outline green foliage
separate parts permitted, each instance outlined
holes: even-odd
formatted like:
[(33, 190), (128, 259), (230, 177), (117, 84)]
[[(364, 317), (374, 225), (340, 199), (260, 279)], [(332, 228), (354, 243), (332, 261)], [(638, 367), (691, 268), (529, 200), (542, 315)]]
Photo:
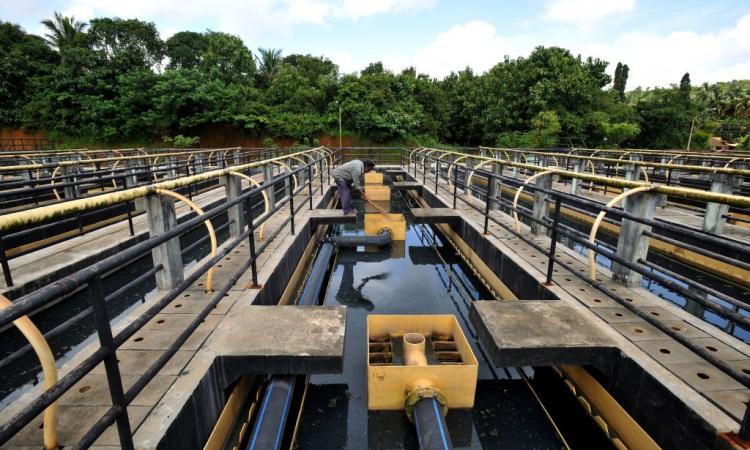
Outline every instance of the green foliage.
[(162, 141), (167, 144), (176, 148), (188, 148), (197, 147), (201, 139), (197, 136), (193, 137), (184, 136), (180, 134), (174, 137), (164, 136), (162, 137)]
[[(47, 135), (84, 145), (160, 142), (161, 136), (183, 136), (200, 136), (203, 131), (215, 126), (237, 128), (245, 138), (285, 138), (308, 145), (318, 145), (320, 135), (337, 135), (340, 111), (344, 133), (363, 142), (466, 145), (491, 144), (512, 147), (553, 146), (571, 137), (592, 147), (627, 146), (662, 148), (684, 148), (692, 122), (695, 126), (692, 146), (705, 146), (711, 134), (733, 139), (750, 133), (750, 80), (691, 87), (688, 74), (672, 88), (625, 91), (630, 67), (618, 62), (613, 81), (606, 72), (608, 62), (594, 58), (585, 58), (558, 47), (537, 47), (526, 57), (502, 59), (486, 73), (476, 74), (469, 68), (452, 73), (440, 81), (419, 73), (413, 66), (394, 74), (378, 61), (356, 73), (343, 75), (328, 58), (297, 54), (282, 56), (281, 49), (259, 48), (255, 56), (239, 37), (219, 32), (178, 32), (163, 43), (153, 23), (115, 18), (92, 18), (90, 26), (56, 13), (45, 25), (50, 43), (14, 25), (0, 22), (0, 124), (44, 130)], [(195, 145), (187, 139), (179, 145)]]
[(76, 21), (74, 17), (67, 17), (58, 12), (54, 12), (54, 19), (48, 19), (41, 22), (48, 31), (45, 35), (45, 41), (52, 47), (56, 49), (60, 49), (75, 39), (77, 35), (83, 32), (88, 24), (82, 22)]
[(692, 116), (691, 112), (686, 110), (683, 94), (677, 89), (667, 89), (648, 90), (648, 94), (639, 99), (635, 105), (635, 109), (640, 119), (641, 132), (634, 141), (635, 147), (646, 148), (667, 149), (682, 148), (686, 145), (691, 124)]
[(277, 147), (277, 146), (272, 138), (268, 137), (266, 137), (263, 141), (263, 147), (268, 148), (273, 148)]
[(623, 64), (618, 61), (615, 72), (614, 77), (613, 86), (612, 90), (617, 93), (618, 97), (620, 101), (625, 101), (625, 93), (629, 72), (629, 68), (627, 64)]
[(204, 55), (208, 49), (208, 41), (205, 35), (200, 33), (188, 31), (183, 31), (175, 34), (165, 42), (165, 56), (169, 58), (168, 69), (175, 69), (179, 68), (188, 69), (196, 69), (200, 65)]
[(259, 85), (266, 87), (272, 83), (278, 72), (282, 63), (281, 55), (282, 51), (281, 49), (264, 48), (258, 48), (258, 65), (259, 69), (258, 78)]
[(87, 33), (90, 48), (103, 64), (110, 72), (119, 74), (132, 70), (152, 68), (160, 64), (164, 54), (164, 44), (161, 40), (154, 24), (134, 19), (104, 18), (91, 19), (89, 31)]
[(712, 133), (701, 129), (697, 129), (693, 131), (690, 145), (690, 149), (694, 150), (707, 149), (709, 148), (709, 144)]
[(58, 55), (47, 47), (43, 39), (36, 36), (26, 34), (19, 26), (10, 23), (0, 22), (0, 123), (17, 126), (22, 122), (24, 109), (31, 99), (34, 92), (45, 90), (45, 85), (59, 59)]
[(625, 122), (610, 123), (604, 122), (601, 125), (603, 133), (606, 138), (606, 140), (610, 145), (619, 146), (624, 142), (635, 138), (640, 132), (640, 128), (638, 124)]

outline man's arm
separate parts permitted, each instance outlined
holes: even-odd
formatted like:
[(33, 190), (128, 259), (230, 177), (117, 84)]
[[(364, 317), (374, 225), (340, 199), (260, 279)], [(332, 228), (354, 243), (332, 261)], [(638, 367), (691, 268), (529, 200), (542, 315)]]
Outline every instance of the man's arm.
[(366, 201), (370, 200), (369, 199), (363, 187), (360, 182), (360, 178), (362, 175), (356, 167), (351, 169), (350, 174), (351, 172), (353, 183), (353, 187), (359, 190), (361, 194), (361, 198)]
[(353, 186), (357, 189), (363, 192), (363, 188), (360, 181), (360, 178), (362, 175), (359, 171), (357, 167), (352, 167), (354, 168), (350, 169), (350, 173), (352, 178)]

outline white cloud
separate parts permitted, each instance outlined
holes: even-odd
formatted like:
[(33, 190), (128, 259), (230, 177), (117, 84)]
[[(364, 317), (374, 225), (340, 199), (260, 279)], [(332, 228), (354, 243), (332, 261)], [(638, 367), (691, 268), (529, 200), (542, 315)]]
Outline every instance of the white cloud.
[(339, 66), (339, 74), (346, 74), (360, 71), (364, 66), (354, 61), (354, 60), (350, 53), (345, 50), (335, 49), (329, 49), (322, 52), (322, 55), (327, 58)]
[(103, 16), (111, 17), (132, 18), (156, 22), (160, 28), (184, 28), (193, 24), (197, 24), (199, 30), (208, 26), (218, 30), (235, 34), (251, 39), (276, 34), (287, 34), (294, 26), (315, 25), (326, 25), (330, 19), (345, 19), (355, 21), (365, 17), (431, 8), (435, 4), (435, 0), (254, 0), (203, 0), (193, 1), (171, 0), (69, 0), (63, 8), (63, 12), (83, 20)]
[[(531, 33), (509, 37), (498, 34), (494, 26), (484, 21), (474, 21), (454, 27), (438, 35), (433, 42), (411, 54), (397, 53), (382, 58), (387, 67), (397, 72), (408, 66), (415, 66), (418, 71), (440, 78), (469, 66), (477, 73), (482, 73), (503, 60), (505, 55), (515, 58), (528, 55), (536, 45), (559, 46), (570, 49), (574, 55), (598, 57), (610, 62), (609, 73), (613, 72), (618, 60), (630, 66), (628, 88), (662, 86), (678, 83), (684, 73), (689, 71), (693, 85), (702, 83), (736, 79), (750, 79), (750, 13), (739, 19), (734, 25), (726, 24), (724, 30), (708, 33), (698, 33), (691, 31), (681, 31), (659, 34), (636, 31), (617, 34), (609, 43), (588, 43), (575, 36), (565, 41), (547, 36), (539, 38)], [(362, 63), (354, 68), (361, 69)]]
[(585, 45), (576, 50), (586, 55), (594, 55), (610, 61), (612, 68), (620, 60), (630, 66), (628, 88), (639, 86), (667, 86), (672, 83), (678, 83), (684, 72), (689, 72), (694, 85), (704, 82), (709, 82), (745, 78), (750, 78), (750, 18), (750, 13), (739, 19), (734, 25), (717, 32), (700, 34), (690, 31), (677, 31), (667, 34), (661, 35), (636, 31), (619, 35), (612, 44), (596, 45)]
[(439, 34), (433, 43), (417, 52), (412, 59), (401, 66), (414, 65), (419, 72), (425, 72), (435, 77), (441, 78), (447, 75), (452, 71), (457, 71), (469, 66), (477, 72), (484, 72), (503, 59), (506, 54), (514, 54), (514, 49), (511, 40), (498, 35), (494, 26), (484, 21), (473, 21), (463, 25), (457, 25), (445, 32)]
[(392, 12), (414, 11), (431, 8), (435, 5), (436, 0), (343, 0), (343, 3), (336, 8), (336, 15), (340, 17), (345, 17), (355, 21), (363, 17)]
[(556, 21), (570, 23), (587, 28), (591, 27), (598, 21), (613, 14), (633, 11), (635, 6), (635, 0), (551, 0), (546, 5), (544, 17), (551, 20)]

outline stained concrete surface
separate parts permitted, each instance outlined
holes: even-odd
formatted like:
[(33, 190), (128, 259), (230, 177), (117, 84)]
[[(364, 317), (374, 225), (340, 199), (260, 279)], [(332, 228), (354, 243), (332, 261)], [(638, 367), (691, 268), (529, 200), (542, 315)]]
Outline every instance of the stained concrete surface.
[(600, 326), (581, 315), (579, 311), (560, 301), (526, 301), (477, 301), (472, 304), (471, 319), (482, 341), (491, 353), (491, 359), (496, 367), (525, 366), (548, 366), (568, 364), (592, 364), (608, 357), (617, 345)]

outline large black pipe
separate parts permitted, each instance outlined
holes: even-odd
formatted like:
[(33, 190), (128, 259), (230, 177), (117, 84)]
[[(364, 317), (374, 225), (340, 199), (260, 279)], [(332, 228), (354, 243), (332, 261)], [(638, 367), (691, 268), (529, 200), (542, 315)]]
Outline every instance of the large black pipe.
[(430, 397), (419, 400), (415, 405), (412, 413), (421, 450), (449, 450), (453, 449), (452, 444), (440, 406), (434, 397)]
[(322, 289), (326, 273), (334, 254), (335, 247), (333, 243), (329, 242), (323, 242), (321, 246), (308, 278), (298, 302), (299, 305), (314, 305), (318, 303), (319, 296)]
[[(272, 377), (267, 388), (247, 449), (252, 450), (278, 450), (282, 443), (297, 376), (291, 375), (276, 376)], [(331, 237), (323, 240), (297, 304), (307, 306), (318, 304), (328, 270), (337, 246), (352, 247), (363, 245), (388, 245), (391, 241), (391, 232), (384, 232), (376, 236), (345, 236)]]
[(324, 242), (332, 242), (338, 247), (348, 247), (346, 248), (362, 246), (385, 246), (390, 244), (392, 240), (392, 235), (390, 231), (385, 230), (374, 236), (336, 236), (327, 238)]
[(290, 375), (272, 376), (266, 391), (248, 447), (249, 450), (266, 449), (279, 449), (284, 436), (284, 430), (287, 422), (287, 418), (297, 376)]

